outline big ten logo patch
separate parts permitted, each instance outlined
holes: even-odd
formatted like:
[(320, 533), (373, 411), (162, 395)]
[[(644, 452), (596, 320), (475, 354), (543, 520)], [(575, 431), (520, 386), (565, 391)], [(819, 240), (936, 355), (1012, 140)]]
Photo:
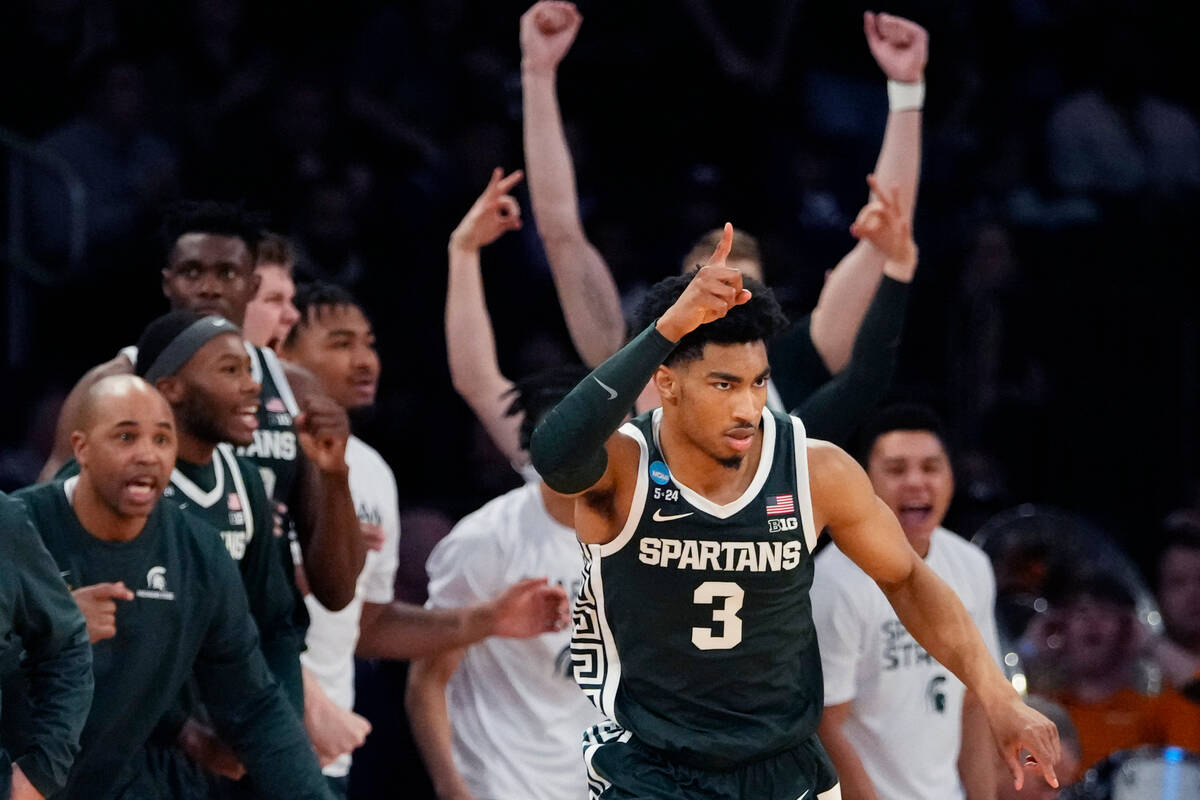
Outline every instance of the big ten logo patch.
[(797, 530), (799, 526), (798, 518), (794, 517), (786, 517), (784, 518), (776, 518), (768, 519), (768, 530), (772, 533), (777, 533), (793, 531)]
[(882, 668), (886, 671), (926, 666), (936, 663), (923, 647), (916, 642), (898, 619), (892, 619), (883, 623), (881, 628), (882, 636)]

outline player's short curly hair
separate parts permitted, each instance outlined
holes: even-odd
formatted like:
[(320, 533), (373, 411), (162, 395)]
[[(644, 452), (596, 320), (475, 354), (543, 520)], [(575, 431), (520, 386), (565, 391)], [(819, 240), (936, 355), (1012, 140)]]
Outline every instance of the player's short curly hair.
[(248, 211), (242, 203), (232, 203), (213, 201), (180, 200), (172, 204), (166, 211), (162, 231), (165, 248), (169, 254), (179, 238), (188, 233), (202, 233), (242, 239), (253, 259), (257, 260), (258, 248), (263, 236), (266, 218), (264, 214)]
[(350, 291), (339, 285), (320, 281), (297, 285), (293, 303), (299, 314), (297, 321), (290, 329), (284, 343), (288, 347), (295, 347), (300, 331), (313, 324), (314, 318), (319, 319), (324, 309), (352, 307), (358, 308), (366, 317), (366, 311)]
[(522, 449), (528, 451), (534, 430), (543, 417), (589, 374), (588, 368), (575, 364), (564, 364), (534, 373), (517, 381), (506, 396), (512, 399), (505, 413), (510, 417), (520, 413), (524, 414), (519, 434), (519, 442)]
[[(782, 311), (772, 291), (760, 282), (743, 275), (742, 286), (753, 294), (748, 302), (732, 308), (724, 317), (705, 324), (683, 337), (664, 364), (668, 366), (701, 358), (705, 344), (736, 344), (758, 341), (768, 342), (791, 324)], [(699, 271), (695, 271), (682, 275), (669, 277), (650, 287), (634, 315), (634, 331), (640, 332), (662, 316), (677, 300)]]

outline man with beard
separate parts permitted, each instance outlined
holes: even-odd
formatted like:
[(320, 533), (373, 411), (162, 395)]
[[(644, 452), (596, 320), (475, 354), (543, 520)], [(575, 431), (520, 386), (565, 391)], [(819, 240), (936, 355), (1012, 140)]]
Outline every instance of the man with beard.
[(300, 723), (275, 682), (264, 659), (239, 574), (220, 537), (162, 496), (175, 463), (178, 434), (169, 405), (153, 387), (135, 376), (107, 376), (89, 387), (79, 407), (79, 426), (71, 436), (79, 475), (26, 489), (18, 494), (67, 583), (77, 588), (76, 598), (92, 632), (96, 695), (81, 738), (81, 750), (61, 798), (73, 800), (161, 796), (146, 763), (145, 745), (158, 722), (177, 700), (187, 681), (193, 676), (216, 729), (240, 759), (253, 786), (268, 796), (327, 799), (320, 772)]
[[(342, 608), (353, 598), (355, 577), (361, 568), (365, 554), (346, 477), (322, 471), (304, 457), (297, 438), (300, 431), (295, 421), (303, 410), (308, 433), (316, 438), (346, 435), (349, 426), (343, 411), (322, 392), (314, 379), (299, 369), (284, 369), (272, 351), (247, 345), (253, 376), (262, 385), (253, 442), (239, 452), (259, 466), (268, 495), (290, 509), (312, 592), (330, 608)], [(261, 230), (259, 223), (238, 206), (216, 203), (179, 203), (166, 219), (167, 263), (162, 272), (162, 289), (172, 308), (220, 316), (239, 326), (260, 282), (254, 271)], [(70, 435), (78, 424), (80, 408), (89, 387), (103, 376), (133, 373), (139, 355), (136, 347), (126, 347), (111, 360), (94, 368), (81, 378), (64, 403), (59, 419), (54, 450), (42, 472), (44, 478), (52, 475), (71, 456)], [(291, 569), (292, 556), (288, 542), (279, 542), (280, 560)], [(297, 600), (298, 628), (308, 624)]]
[[(668, 278), (650, 289), (639, 316), (643, 331), (574, 388), (538, 425), (529, 447), (534, 466), (553, 491), (577, 495), (574, 521), (588, 561), (575, 613), (574, 668), (580, 686), (613, 723), (592, 730), (584, 742), (591, 792), (604, 800), (651, 796), (757, 798), (837, 797), (837, 778), (815, 734), (821, 713), (821, 664), (811, 613), (812, 554), (820, 531), (829, 528), (833, 541), (879, 584), (913, 638), (977, 693), (1016, 785), (1024, 784), (1020, 753), (1027, 747), (1052, 785), (1059, 744), (1052, 723), (1025, 705), (995, 663), (961, 602), (913, 551), (891, 512), (876, 496), (863, 469), (833, 444), (807, 439), (799, 419), (765, 409), (769, 371), (766, 342), (787, 324), (770, 290), (726, 265), (734, 230), (728, 223), (713, 256), (693, 275)], [(623, 425), (626, 411), (651, 379), (663, 400), (663, 407)]]

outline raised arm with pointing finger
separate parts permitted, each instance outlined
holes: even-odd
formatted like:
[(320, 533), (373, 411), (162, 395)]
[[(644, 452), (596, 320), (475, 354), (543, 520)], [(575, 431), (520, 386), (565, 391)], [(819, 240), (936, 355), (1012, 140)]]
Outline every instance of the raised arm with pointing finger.
[(583, 19), (573, 3), (544, 0), (535, 4), (520, 19), (522, 67), (524, 146), (533, 216), (545, 249), (572, 342), (587, 365), (594, 367), (622, 346), (625, 329), (618, 290), (605, 261), (585, 236), (579, 212), (574, 173), (556, 96), (556, 69), (575, 39)]
[[(560, 493), (578, 495), (573, 522), (587, 559), (576, 619), (575, 653), (619, 652), (617, 668), (586, 657), (575, 660), (576, 678), (589, 697), (616, 722), (584, 737), (590, 772), (625, 796), (655, 796), (655, 774), (668, 773), (683, 800), (704, 797), (819, 797), (837, 784), (816, 737), (821, 691), (811, 607), (812, 555), (820, 531), (828, 528), (837, 547), (879, 585), (909, 634), (976, 694), (1018, 789), (1024, 780), (1020, 751), (1027, 748), (1052, 786), (1060, 747), (1053, 724), (1025, 705), (998, 667), (958, 596), (919, 557), (860, 466), (835, 445), (808, 438), (799, 419), (765, 409), (770, 368), (765, 345), (783, 321), (772, 291), (727, 265), (734, 230), (728, 224), (710, 260), (693, 275), (670, 278), (650, 288), (642, 314), (646, 330), (584, 379), (545, 417), (532, 436), (530, 455), (547, 485)], [(651, 378), (663, 399), (662, 406), (623, 425), (624, 411)]]

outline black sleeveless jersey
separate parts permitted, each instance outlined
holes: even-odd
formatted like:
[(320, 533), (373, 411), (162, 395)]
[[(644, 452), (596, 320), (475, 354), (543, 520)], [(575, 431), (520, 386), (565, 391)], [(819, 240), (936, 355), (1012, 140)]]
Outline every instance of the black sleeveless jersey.
[(293, 659), (299, 651), (298, 640), (303, 635), (293, 627), (294, 600), (291, 583), (278, 555), (279, 544), (274, 534), (273, 509), (262, 482), (259, 470), (252, 461), (235, 456), (231, 445), (221, 444), (214, 449), (212, 461), (205, 466), (178, 460), (163, 496), (165, 500), (177, 504), (186, 514), (219, 534), (228, 553), (238, 564), (252, 615), (258, 625), (268, 663), (275, 668), (272, 651), (279, 646), (278, 639), (282, 637), (291, 641), (281, 649)]
[(626, 423), (620, 431), (639, 443), (641, 454), (635, 494), (627, 523), (616, 539), (606, 545), (584, 545), (585, 585), (576, 604), (572, 654), (577, 681), (600, 710), (645, 743), (698, 766), (723, 768), (759, 759), (800, 744), (814, 734), (822, 711), (822, 674), (809, 597), (813, 573), (812, 553), (817, 537), (811, 510), (804, 428), (798, 419), (766, 410), (762, 422), (763, 447), (757, 472), (742, 497), (719, 506), (676, 481), (658, 445), (661, 408)]
[(247, 350), (251, 357), (252, 375), (261, 384), (260, 403), (257, 416), (258, 426), (254, 433), (254, 443), (237, 449), (237, 454), (256, 463), (260, 469), (268, 496), (288, 503), (297, 477), (300, 450), (293, 419), (301, 413), (277, 356), (271, 349), (254, 347), (248, 344)]

